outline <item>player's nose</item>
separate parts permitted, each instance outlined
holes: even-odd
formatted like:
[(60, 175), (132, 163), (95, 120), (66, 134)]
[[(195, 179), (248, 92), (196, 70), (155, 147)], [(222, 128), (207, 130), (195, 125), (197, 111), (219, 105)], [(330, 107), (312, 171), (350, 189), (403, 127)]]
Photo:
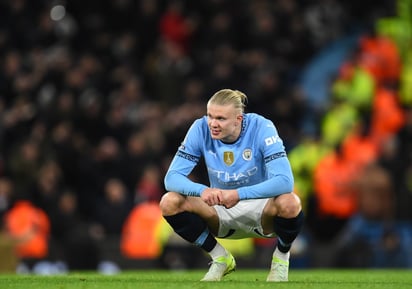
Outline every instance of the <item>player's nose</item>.
[(220, 121), (218, 119), (214, 119), (213, 122), (213, 127), (218, 128), (216, 127), (220, 127)]

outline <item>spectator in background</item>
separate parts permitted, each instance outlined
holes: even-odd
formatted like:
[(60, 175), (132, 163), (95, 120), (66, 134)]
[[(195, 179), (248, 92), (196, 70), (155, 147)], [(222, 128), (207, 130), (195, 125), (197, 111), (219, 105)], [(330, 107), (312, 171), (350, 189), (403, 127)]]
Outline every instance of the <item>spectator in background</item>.
[(38, 262), (45, 260), (49, 254), (49, 248), (50, 226), (49, 216), (41, 209), (37, 207), (26, 197), (18, 197), (13, 205), (4, 217), (4, 226), (6, 234), (15, 242), (15, 251), (17, 256), (21, 262), (20, 266), (24, 267), (24, 271), (30, 272)]
[(155, 99), (162, 102), (164, 104), (176, 104), (181, 103), (182, 99), (181, 100), (182, 91), (185, 79), (189, 76), (193, 66), (192, 59), (187, 56), (176, 43), (163, 40), (159, 40), (154, 52), (148, 57), (145, 66), (145, 73), (147, 76), (149, 85)]
[(55, 209), (50, 213), (52, 242), (51, 248), (52, 252), (51, 257), (56, 261), (61, 261), (65, 263), (69, 270), (94, 270), (97, 266), (100, 257), (97, 244), (102, 237), (101, 229), (82, 216), (79, 210), (76, 194), (71, 189), (64, 189), (57, 200)]
[(135, 205), (125, 221), (120, 241), (120, 250), (122, 255), (127, 258), (140, 260), (151, 261), (157, 265), (157, 260), (161, 255), (164, 249), (164, 245), (172, 232), (171, 229), (163, 218), (157, 202), (152, 200), (148, 200)]
[(136, 204), (144, 202), (159, 202), (163, 194), (162, 173), (159, 166), (152, 164), (148, 164), (143, 171), (140, 179), (137, 183), (134, 200)]
[(330, 42), (339, 38), (344, 32), (346, 27), (343, 25), (348, 22), (345, 21), (348, 16), (345, 11), (342, 4), (336, 0), (317, 0), (310, 4), (304, 14), (305, 24), (309, 28), (310, 38), (314, 47), (321, 47)]
[(41, 149), (36, 141), (30, 139), (26, 139), (16, 147), (16, 151), (10, 155), (7, 163), (8, 167), (7, 168), (13, 178), (17, 179), (16, 186), (16, 191), (20, 194), (29, 194), (32, 187), (37, 181), (38, 174), (41, 167), (42, 161), (42, 156)]
[(151, 160), (148, 154), (148, 145), (144, 133), (138, 131), (134, 131), (129, 137), (126, 144), (125, 149), (125, 155), (123, 163), (125, 172), (124, 179), (125, 184), (129, 191), (133, 191), (139, 179), (143, 172), (144, 168)]
[[(205, 104), (203, 98), (205, 91), (203, 83), (200, 79), (189, 79), (185, 85), (183, 97), (184, 98), (184, 102), (178, 105), (176, 105), (170, 108), (165, 116), (164, 123), (164, 134), (169, 143), (179, 143), (184, 136), (188, 125), (192, 122), (193, 119), (200, 117), (204, 114), (204, 108)], [(165, 146), (165, 154), (174, 155), (174, 150), (169, 146)]]
[(116, 257), (120, 255), (120, 239), (123, 227), (134, 205), (133, 200), (130, 193), (123, 182), (119, 179), (115, 178), (109, 178), (104, 185), (103, 196), (97, 199), (96, 210), (94, 217), (95, 226), (99, 227), (102, 235), (98, 244), (99, 246), (99, 254), (101, 270), (105, 270), (105, 264), (110, 264), (115, 270), (119, 270)]
[(137, 39), (139, 48), (139, 56), (138, 54), (139, 64), (148, 55), (155, 46), (158, 39), (158, 27), (157, 23), (160, 16), (160, 10), (161, 5), (159, 0), (143, 0), (138, 3), (139, 6), (137, 10), (138, 16), (133, 18), (134, 20), (134, 29), (137, 33)]
[(394, 190), (396, 194), (395, 200), (396, 204), (396, 218), (401, 222), (410, 222), (412, 219), (412, 212), (410, 206), (412, 202), (412, 185), (410, 181), (412, 174), (412, 157), (411, 153), (412, 149), (412, 111), (410, 108), (405, 111), (405, 122), (404, 124), (397, 134), (385, 141), (382, 146), (382, 152), (379, 158), (378, 163), (389, 172), (393, 182)]
[(359, 178), (357, 184), (359, 188), (358, 204), (359, 204), (357, 213), (349, 219), (345, 228), (342, 232), (340, 243), (341, 249), (340, 253), (336, 259), (339, 266), (352, 267), (382, 268), (393, 267), (412, 267), (412, 250), (410, 246), (412, 239), (411, 224), (404, 224), (395, 221), (395, 211), (396, 195), (390, 174), (380, 166), (374, 164), (367, 167), (363, 174)]
[(57, 203), (59, 198), (62, 191), (62, 187), (64, 184), (62, 177), (62, 172), (58, 164), (55, 161), (51, 160), (42, 165), (39, 170), (37, 179), (35, 183), (34, 183), (30, 192), (35, 204), (45, 212), (49, 217), (55, 209)]
[(101, 140), (95, 150), (92, 161), (94, 170), (92, 173), (93, 179), (89, 181), (93, 181), (95, 185), (94, 191), (96, 196), (102, 196), (106, 195), (107, 185), (109, 180), (114, 178), (118, 179), (122, 181), (122, 177), (124, 174), (122, 163), (123, 157), (121, 147), (118, 141), (114, 138), (109, 136), (101, 139)]
[(190, 42), (193, 31), (195, 27), (194, 24), (193, 19), (184, 15), (184, 6), (182, 1), (174, 0), (167, 3), (166, 11), (160, 16), (159, 25), (160, 38), (171, 44), (175, 44), (177, 49), (184, 54), (188, 53), (190, 46)]
[(102, 226), (103, 234), (107, 237), (118, 237), (121, 233), (123, 224), (130, 211), (133, 206), (133, 202), (131, 196), (123, 182), (119, 179), (114, 178), (110, 178), (105, 182), (103, 196), (98, 201), (96, 208), (95, 221)]

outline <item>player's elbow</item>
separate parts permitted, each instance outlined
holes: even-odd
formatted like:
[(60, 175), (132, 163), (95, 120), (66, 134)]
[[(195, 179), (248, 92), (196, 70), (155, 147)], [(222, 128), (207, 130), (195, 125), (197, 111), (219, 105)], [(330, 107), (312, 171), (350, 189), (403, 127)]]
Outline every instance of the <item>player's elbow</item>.
[(166, 191), (172, 191), (172, 186), (173, 174), (175, 174), (171, 171), (168, 171), (165, 176), (164, 179), (164, 184)]
[(293, 192), (294, 188), (294, 181), (293, 176), (282, 175), (284, 176), (282, 176), (284, 183), (284, 189), (285, 193), (288, 193)]
[(176, 186), (177, 183), (180, 178), (179, 178), (181, 175), (175, 171), (172, 170), (167, 172), (164, 178), (164, 184), (166, 191), (170, 192), (171, 191), (175, 191), (175, 192), (179, 191), (177, 187)]
[(289, 192), (293, 192), (294, 188), (294, 184), (293, 180), (291, 180), (288, 182), (287, 191)]

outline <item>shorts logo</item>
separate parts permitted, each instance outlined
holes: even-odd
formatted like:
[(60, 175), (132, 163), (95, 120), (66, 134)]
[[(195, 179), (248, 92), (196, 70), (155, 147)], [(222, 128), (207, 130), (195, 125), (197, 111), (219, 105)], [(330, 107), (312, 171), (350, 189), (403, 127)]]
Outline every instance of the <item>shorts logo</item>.
[(231, 166), (233, 164), (234, 160), (234, 155), (232, 151), (225, 151), (223, 157), (223, 159), (226, 165)]
[(243, 159), (247, 161), (250, 161), (252, 158), (252, 150), (250, 149), (245, 149), (242, 154)]

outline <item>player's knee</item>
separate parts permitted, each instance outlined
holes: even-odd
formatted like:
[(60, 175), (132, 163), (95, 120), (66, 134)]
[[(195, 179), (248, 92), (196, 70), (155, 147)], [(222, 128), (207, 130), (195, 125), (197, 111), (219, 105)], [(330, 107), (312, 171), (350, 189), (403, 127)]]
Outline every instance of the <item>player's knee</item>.
[(162, 215), (166, 216), (173, 215), (177, 213), (178, 213), (179, 207), (180, 207), (184, 200), (183, 196), (177, 193), (173, 192), (169, 192), (165, 194), (164, 194), (161, 199), (159, 204), (160, 210), (161, 208)]
[(299, 197), (295, 194), (293, 193), (289, 193), (291, 194), (286, 194), (279, 196), (276, 200), (278, 212), (278, 216), (286, 218), (293, 218), (297, 216), (302, 209), (301, 204)]

